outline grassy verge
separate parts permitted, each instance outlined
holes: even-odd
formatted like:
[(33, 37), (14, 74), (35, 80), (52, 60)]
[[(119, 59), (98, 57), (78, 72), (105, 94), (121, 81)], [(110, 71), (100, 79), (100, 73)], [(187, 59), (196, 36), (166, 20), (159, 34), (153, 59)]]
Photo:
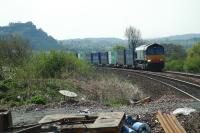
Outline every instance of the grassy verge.
[(81, 90), (85, 96), (86, 99), (96, 101), (100, 103), (105, 104), (111, 106), (118, 106), (125, 105), (129, 104), (129, 100), (132, 99), (139, 99), (143, 97), (144, 97), (144, 95), (138, 88), (135, 84), (133, 84), (128, 80), (123, 77), (121, 77), (118, 75), (110, 73), (111, 74), (98, 72), (90, 79), (85, 81), (81, 81), (73, 80), (71, 81), (75, 84), (73, 85), (79, 86)]
[(10, 107), (23, 105), (32, 104), (45, 104), (53, 102), (58, 102), (62, 100), (63, 100), (63, 98), (61, 94), (58, 91), (62, 89), (63, 90), (67, 90), (77, 92), (81, 91), (78, 88), (74, 86), (69, 82), (65, 80), (55, 79), (38, 79), (36, 80), (8, 80), (0, 81), (0, 103), (2, 107)]

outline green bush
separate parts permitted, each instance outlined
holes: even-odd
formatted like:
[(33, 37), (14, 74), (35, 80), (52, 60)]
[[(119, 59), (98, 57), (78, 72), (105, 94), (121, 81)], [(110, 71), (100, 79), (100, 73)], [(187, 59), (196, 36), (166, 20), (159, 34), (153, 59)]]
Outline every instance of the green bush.
[(91, 73), (92, 68), (91, 65), (90, 65), (84, 61), (78, 59), (74, 54), (70, 53), (60, 52), (56, 51), (52, 51), (49, 53), (41, 53), (33, 56), (27, 64), (22, 69), (18, 69), (18, 73), (15, 75), (21, 76), (18, 78), (24, 78), (28, 77), (28, 78), (32, 77), (35, 78), (59, 78), (61, 77), (63, 73), (67, 73), (69, 75), (73, 74), (82, 75), (86, 76)]
[(198, 43), (192, 47), (192, 48), (188, 50), (187, 58), (184, 65), (184, 70), (188, 72), (196, 72), (200, 73), (200, 42)]
[(165, 69), (175, 71), (183, 71), (184, 60), (183, 62), (183, 60), (169, 60), (171, 61), (167, 61), (165, 65)]
[(31, 98), (30, 102), (34, 104), (46, 104), (46, 98), (42, 96), (35, 96)]

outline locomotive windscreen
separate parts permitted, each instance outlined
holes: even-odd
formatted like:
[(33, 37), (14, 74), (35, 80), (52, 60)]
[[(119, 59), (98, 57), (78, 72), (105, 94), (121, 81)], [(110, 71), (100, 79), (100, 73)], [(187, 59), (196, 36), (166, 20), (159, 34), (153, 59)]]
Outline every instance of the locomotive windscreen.
[(147, 49), (146, 54), (149, 55), (163, 55), (164, 53), (164, 48), (162, 46), (158, 46), (156, 47), (151, 47)]

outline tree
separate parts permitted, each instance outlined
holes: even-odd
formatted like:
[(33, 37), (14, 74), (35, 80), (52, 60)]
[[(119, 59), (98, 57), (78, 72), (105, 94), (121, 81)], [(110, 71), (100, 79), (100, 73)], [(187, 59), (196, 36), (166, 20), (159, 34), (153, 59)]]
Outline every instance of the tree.
[(187, 54), (187, 58), (184, 65), (184, 70), (190, 72), (198, 72), (199, 74), (200, 70), (200, 42), (199, 42), (190, 49), (189, 49)]
[(113, 47), (112, 50), (115, 51), (120, 51), (125, 49), (126, 47), (122, 45), (117, 45)]
[(125, 32), (125, 36), (128, 38), (128, 42), (129, 48), (133, 48), (134, 51), (136, 47), (141, 44), (141, 39), (142, 41), (141, 37), (141, 33), (140, 30), (139, 30), (134, 27), (131, 26), (127, 28)]
[(20, 65), (24, 63), (25, 59), (30, 55), (30, 49), (28, 43), (28, 41), (24, 40), (22, 37), (17, 34), (13, 34), (11, 35), (10, 35), (3, 37), (0, 38), (0, 66)]
[(165, 55), (167, 58), (167, 60), (174, 60), (181, 59), (179, 60), (185, 59), (186, 55), (186, 51), (183, 47), (182, 45), (170, 44), (163, 44), (163, 46), (165, 50)]

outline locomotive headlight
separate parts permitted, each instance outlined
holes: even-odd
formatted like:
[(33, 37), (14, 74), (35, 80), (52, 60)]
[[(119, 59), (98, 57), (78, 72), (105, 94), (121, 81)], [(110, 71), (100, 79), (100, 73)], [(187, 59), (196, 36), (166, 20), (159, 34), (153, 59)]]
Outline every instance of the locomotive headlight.
[(151, 60), (146, 60), (149, 62), (151, 62)]

